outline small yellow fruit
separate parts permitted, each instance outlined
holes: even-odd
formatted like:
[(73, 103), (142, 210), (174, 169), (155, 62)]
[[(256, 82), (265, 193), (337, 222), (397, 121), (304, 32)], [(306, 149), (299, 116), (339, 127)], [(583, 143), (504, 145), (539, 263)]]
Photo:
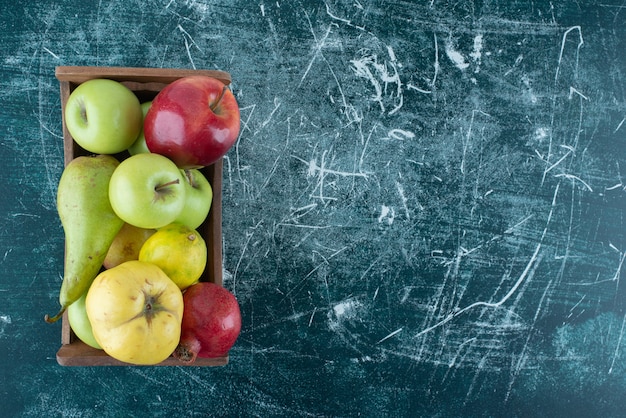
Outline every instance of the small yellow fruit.
[(157, 266), (136, 260), (126, 262), (99, 274), (90, 287), (86, 297), (86, 309), (95, 339), (107, 354), (116, 359), (130, 364), (147, 365), (157, 364), (169, 357), (177, 346), (180, 340), (183, 305), (182, 292)]
[(205, 241), (197, 231), (179, 223), (173, 223), (157, 230), (142, 246), (139, 255), (139, 260), (151, 263), (161, 268), (166, 275), (182, 290), (197, 282), (203, 273), (207, 263), (207, 247)]
[(141, 228), (125, 223), (112, 242), (102, 265), (107, 269), (114, 267), (127, 261), (138, 259), (140, 249), (144, 243), (155, 231), (154, 229), (147, 229)]

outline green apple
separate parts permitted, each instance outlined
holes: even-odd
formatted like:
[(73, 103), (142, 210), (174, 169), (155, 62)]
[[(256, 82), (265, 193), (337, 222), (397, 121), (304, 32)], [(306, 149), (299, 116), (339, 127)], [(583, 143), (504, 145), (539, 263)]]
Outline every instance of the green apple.
[(90, 346), (97, 349), (101, 349), (101, 347), (96, 340), (93, 334), (91, 325), (86, 312), (86, 292), (76, 301), (69, 306), (67, 310), (69, 323), (71, 328), (79, 339)]
[(138, 99), (132, 91), (122, 84), (113, 80), (105, 79), (93, 79), (80, 84), (70, 95), (66, 103), (64, 114), (65, 124), (70, 134), (81, 147), (90, 152), (97, 154), (115, 154), (126, 150), (137, 138), (142, 127), (143, 120), (141, 106)]
[[(134, 142), (128, 149), (129, 153), (133, 155), (141, 153), (148, 153), (150, 152), (146, 144), (145, 137), (143, 129), (143, 122), (142, 127), (140, 132), (137, 138)], [(150, 100), (149, 102), (145, 102), (141, 104), (142, 114), (144, 119), (147, 113), (150, 108), (152, 103)]]
[(203, 174), (197, 169), (181, 170), (185, 179), (186, 193), (185, 204), (182, 211), (175, 221), (183, 224), (192, 229), (197, 229), (204, 221), (207, 217), (212, 203), (213, 194), (211, 185)]
[(127, 223), (140, 228), (151, 229), (158, 229), (173, 222), (181, 213), (185, 204), (186, 189), (184, 176), (176, 165), (170, 160), (162, 155), (150, 153), (132, 155), (121, 162), (112, 175), (109, 184), (109, 198), (112, 208), (119, 217)]

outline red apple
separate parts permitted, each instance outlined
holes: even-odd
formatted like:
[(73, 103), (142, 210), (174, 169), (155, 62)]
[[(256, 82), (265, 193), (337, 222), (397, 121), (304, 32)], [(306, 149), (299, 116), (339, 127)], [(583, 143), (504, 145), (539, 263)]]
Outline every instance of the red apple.
[(144, 121), (144, 131), (147, 147), (151, 152), (166, 156), (181, 168), (199, 168), (212, 164), (224, 156), (237, 140), (240, 128), (240, 114), (238, 105), (232, 92), (219, 80), (205, 76), (188, 76), (174, 81), (160, 91), (154, 99)]

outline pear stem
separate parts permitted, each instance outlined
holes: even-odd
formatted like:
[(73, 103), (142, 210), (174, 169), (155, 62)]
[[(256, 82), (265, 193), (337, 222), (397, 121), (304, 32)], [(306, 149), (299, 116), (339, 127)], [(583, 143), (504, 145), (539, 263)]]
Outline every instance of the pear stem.
[(44, 316), (44, 320), (48, 323), (53, 323), (60, 319), (65, 311), (66, 310), (64, 306), (57, 314), (51, 317), (47, 314)]

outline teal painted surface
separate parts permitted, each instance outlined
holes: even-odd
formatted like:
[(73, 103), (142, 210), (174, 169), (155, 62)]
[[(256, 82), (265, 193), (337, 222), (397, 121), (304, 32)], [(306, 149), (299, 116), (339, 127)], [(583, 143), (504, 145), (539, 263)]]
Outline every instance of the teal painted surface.
[[(488, 1), (115, 1), (105, 2), (1, 2), (0, 121), (0, 372), (0, 408), (3, 416), (547, 416), (618, 416), (626, 405), (626, 295), (624, 284), (626, 193), (626, 10), (622, 1), (554, 2)], [(43, 315), (55, 309), (62, 271), (63, 237), (55, 206), (56, 186), (63, 166), (60, 100), (53, 68), (58, 65), (97, 65), (221, 69), (231, 73), (242, 116), (241, 138), (224, 163), (224, 284), (240, 299), (243, 331), (225, 368), (63, 368), (55, 362), (61, 326), (44, 324)]]

